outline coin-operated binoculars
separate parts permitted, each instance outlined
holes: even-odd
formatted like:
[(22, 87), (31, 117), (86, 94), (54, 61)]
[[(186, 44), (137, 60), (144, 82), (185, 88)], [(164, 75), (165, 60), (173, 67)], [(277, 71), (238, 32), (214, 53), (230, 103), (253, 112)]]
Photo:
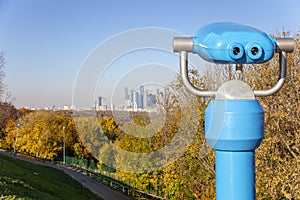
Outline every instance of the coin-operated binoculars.
[[(286, 74), (287, 53), (294, 51), (294, 40), (290, 38), (273, 38), (261, 31), (251, 27), (233, 23), (214, 23), (200, 28), (195, 37), (174, 37), (174, 52), (180, 52), (180, 71), (183, 83), (188, 90), (196, 95), (203, 97), (211, 97), (215, 99), (210, 102), (205, 112), (205, 137), (211, 146), (216, 152), (216, 196), (217, 200), (255, 200), (255, 149), (259, 146), (263, 139), (264, 135), (264, 112), (259, 102), (255, 100), (255, 96), (267, 96), (276, 93), (283, 85), (285, 80)], [(275, 53), (279, 53), (279, 78), (277, 83), (271, 88), (260, 90), (253, 90), (245, 83), (241, 81), (229, 81), (225, 83), (216, 91), (202, 90), (196, 87), (190, 82), (188, 74), (188, 53), (193, 53), (197, 54), (206, 61), (218, 64), (236, 64), (236, 69), (241, 71), (243, 64), (258, 64), (271, 60)]]

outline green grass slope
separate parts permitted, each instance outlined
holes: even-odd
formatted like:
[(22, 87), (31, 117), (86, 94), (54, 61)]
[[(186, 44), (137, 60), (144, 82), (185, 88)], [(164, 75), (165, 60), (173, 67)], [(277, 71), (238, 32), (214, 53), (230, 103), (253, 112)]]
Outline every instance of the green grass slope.
[(0, 153), (0, 199), (15, 199), (30, 200), (34, 199), (43, 200), (56, 200), (60, 199), (73, 200), (87, 200), (100, 199), (95, 195), (85, 188), (83, 188), (81, 184), (74, 180), (63, 172), (59, 170), (48, 167), (41, 166), (33, 164), (19, 160), (13, 160), (13, 158), (5, 156)]

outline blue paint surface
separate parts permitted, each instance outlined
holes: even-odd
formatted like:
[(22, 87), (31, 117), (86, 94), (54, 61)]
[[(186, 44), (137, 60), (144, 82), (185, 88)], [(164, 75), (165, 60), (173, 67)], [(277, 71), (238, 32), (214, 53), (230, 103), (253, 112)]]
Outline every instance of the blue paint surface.
[(254, 151), (239, 152), (221, 151), (216, 151), (216, 197), (217, 200), (255, 200), (255, 160)]
[(196, 53), (205, 60), (211, 62), (222, 64), (231, 63), (247, 64), (248, 63), (256, 63), (256, 64), (265, 62), (269, 60), (273, 57), (276, 43), (276, 39), (272, 38), (267, 34), (255, 28), (239, 24), (233, 23), (223, 22), (211, 24), (201, 27), (193, 38), (193, 52)]
[(205, 137), (208, 141), (211, 147), (216, 150), (216, 192), (217, 200), (255, 200), (255, 150), (260, 144), (264, 136), (264, 111), (257, 100), (212, 100), (205, 111)]
[(206, 109), (205, 114), (205, 136), (209, 143), (213, 148), (217, 150), (240, 151), (249, 151), (253, 150), (259, 146), (264, 136), (264, 112), (257, 100), (212, 100)]

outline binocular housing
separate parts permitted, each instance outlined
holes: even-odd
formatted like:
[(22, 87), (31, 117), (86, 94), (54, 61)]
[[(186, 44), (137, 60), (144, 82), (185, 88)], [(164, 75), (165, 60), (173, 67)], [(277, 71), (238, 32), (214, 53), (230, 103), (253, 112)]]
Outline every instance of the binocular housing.
[(182, 51), (191, 52), (197, 54), (206, 61), (218, 64), (226, 64), (230, 63), (241, 64), (248, 64), (255, 63), (257, 64), (265, 62), (271, 59), (274, 55), (274, 53), (282, 51), (287, 52), (292, 52), (294, 48), (294, 40), (290, 38), (272, 38), (267, 34), (255, 28), (235, 23), (213, 23), (200, 28), (194, 37), (188, 38), (189, 37), (174, 38), (174, 52), (178, 52)]

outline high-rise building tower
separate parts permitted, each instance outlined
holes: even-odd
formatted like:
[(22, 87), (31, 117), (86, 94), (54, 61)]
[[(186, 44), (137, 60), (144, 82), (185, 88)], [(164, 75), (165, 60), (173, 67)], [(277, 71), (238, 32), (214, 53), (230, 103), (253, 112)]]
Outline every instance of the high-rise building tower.
[(134, 90), (131, 90), (130, 98), (131, 102), (131, 103), (135, 102), (134, 94)]
[(142, 86), (144, 85), (140, 86), (139, 90), (140, 89), (139, 99), (140, 103), (139, 101), (140, 105), (139, 103), (139, 108), (144, 108), (144, 86)]
[(100, 97), (99, 95), (98, 100), (98, 106), (102, 106), (103, 104), (103, 97)]
[(135, 102), (137, 106), (137, 108), (140, 108), (140, 96), (138, 92), (135, 92)]
[(105, 100), (105, 98), (99, 96), (98, 98), (98, 102), (95, 106), (95, 109), (98, 110), (107, 110), (107, 106)]
[(145, 90), (144, 103), (144, 108), (148, 108), (148, 98), (149, 90), (147, 89)]
[(151, 108), (155, 107), (156, 103), (157, 99), (156, 101), (156, 95), (152, 92), (151, 88), (150, 90), (146, 90), (146, 95), (145, 93), (146, 97), (145, 96), (146, 101), (145, 99), (146, 104), (146, 108)]
[(128, 89), (128, 87), (125, 87), (125, 100), (130, 100)]

